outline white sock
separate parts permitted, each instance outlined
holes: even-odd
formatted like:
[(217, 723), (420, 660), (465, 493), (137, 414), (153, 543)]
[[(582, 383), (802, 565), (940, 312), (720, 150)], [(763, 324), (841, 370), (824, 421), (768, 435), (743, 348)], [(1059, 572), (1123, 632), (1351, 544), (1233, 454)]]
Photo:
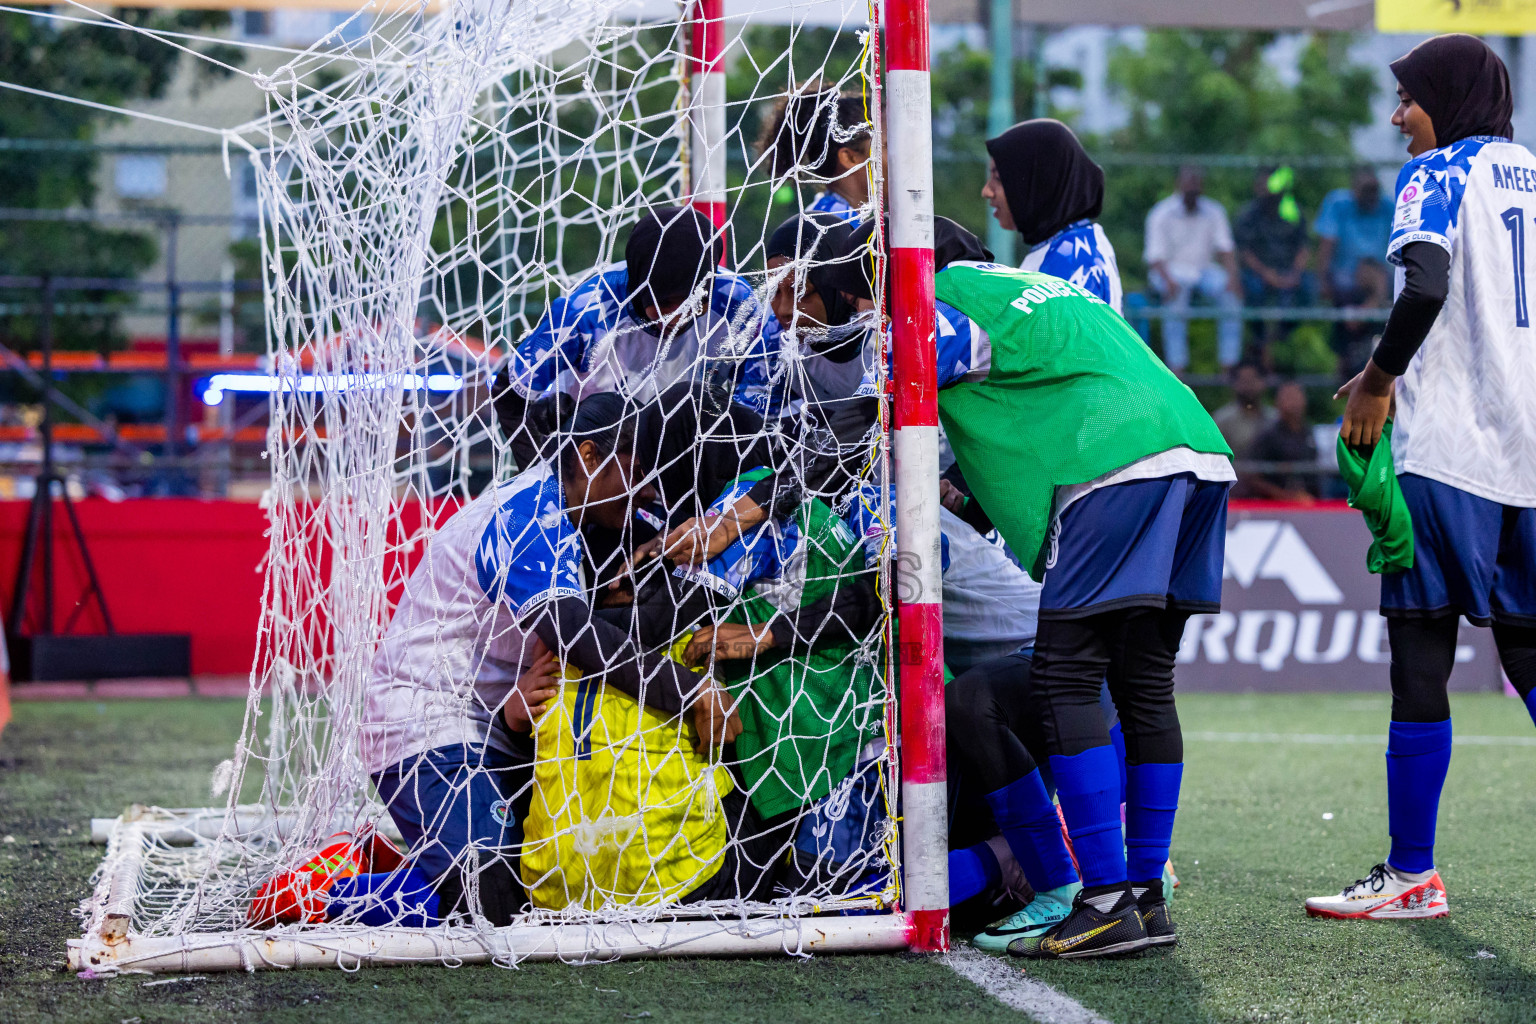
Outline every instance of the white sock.
[(1428, 880), (1436, 872), (1434, 867), (1422, 872), (1407, 872), (1388, 864), (1387, 869), (1395, 878), (1404, 883), (1417, 884)]

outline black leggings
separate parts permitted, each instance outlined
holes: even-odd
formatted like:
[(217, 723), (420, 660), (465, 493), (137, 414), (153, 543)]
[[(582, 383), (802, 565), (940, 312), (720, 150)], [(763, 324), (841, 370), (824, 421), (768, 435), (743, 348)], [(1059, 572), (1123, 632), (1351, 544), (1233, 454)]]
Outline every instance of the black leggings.
[(1041, 619), (1032, 672), (1041, 701), (1047, 748), (1052, 755), (1073, 756), (1111, 741), (1099, 701), (1100, 688), (1106, 676), (1124, 733), (1127, 763), (1180, 763), (1183, 759), (1182, 737), (1174, 700), (1174, 664), (1188, 613), (1157, 608), (1131, 607), (1073, 619)]
[(1032, 694), (1030, 657), (1016, 654), (985, 661), (955, 678), (945, 689), (945, 711), (948, 754), (965, 785), (979, 794), (991, 793), (1032, 773), (1045, 755), (1043, 727)]
[[(1446, 721), (1450, 716), (1447, 687), (1453, 669), (1460, 617), (1453, 614), (1430, 618), (1388, 617), (1387, 624), (1391, 653), (1392, 721), (1427, 723)], [(1523, 700), (1536, 688), (1536, 627), (1497, 622), (1492, 627), (1501, 663), (1512, 684)]]
[[(947, 752), (954, 776), (978, 796), (994, 792), (1024, 777), (1046, 762), (1048, 754), (1042, 706), (1032, 678), (1032, 660), (1028, 655), (1014, 654), (988, 660), (960, 674), (945, 689)], [(1099, 699), (1095, 707), (1107, 730), (1115, 726), (1116, 716)]]

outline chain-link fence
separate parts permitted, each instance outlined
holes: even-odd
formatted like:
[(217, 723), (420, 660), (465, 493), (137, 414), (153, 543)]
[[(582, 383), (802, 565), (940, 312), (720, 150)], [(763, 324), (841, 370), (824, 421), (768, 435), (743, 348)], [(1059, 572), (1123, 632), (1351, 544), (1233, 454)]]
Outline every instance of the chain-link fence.
[[(264, 393), (210, 390), (213, 375), (257, 373), (265, 346), (254, 168), (243, 155), (226, 157), (220, 145), (114, 145), (51, 140), (0, 139), (0, 150), (42, 161), (89, 161), (94, 165), (98, 199), (92, 209), (0, 209), (0, 233), (12, 251), (0, 271), (0, 497), (27, 497), (42, 454), (40, 432), (45, 384), (38, 328), (45, 314), (50, 322), (55, 455), (77, 493), (258, 495), (265, 485), (264, 447), (267, 403)], [(1236, 317), (1244, 324), (1245, 350), (1266, 359), (1270, 385), (1293, 379), (1308, 388), (1311, 419), (1331, 419), (1330, 396), (1339, 376), (1363, 360), (1387, 310), (1319, 306), (1173, 310), (1131, 296), (1126, 317), (1157, 348), (1169, 318), (1188, 318), (1191, 349), (1215, 351), (1219, 317)], [(1339, 489), (1330, 451), (1322, 444), (1316, 465), (1240, 460), (1240, 470), (1306, 481), (1310, 493), (1332, 497)], [(1111, 162), (1194, 163), (1218, 167), (1254, 164), (1246, 157), (1115, 154)], [(1211, 409), (1228, 401), (1230, 380), (1223, 374), (1188, 373), (1186, 379)], [(465, 469), (487, 478), (491, 466), (475, 466), (475, 453), (465, 453)], [(1265, 340), (1284, 336), (1277, 364)], [(92, 258), (79, 255), (83, 237), (97, 247)], [(1312, 166), (1304, 156), (1289, 163)]]

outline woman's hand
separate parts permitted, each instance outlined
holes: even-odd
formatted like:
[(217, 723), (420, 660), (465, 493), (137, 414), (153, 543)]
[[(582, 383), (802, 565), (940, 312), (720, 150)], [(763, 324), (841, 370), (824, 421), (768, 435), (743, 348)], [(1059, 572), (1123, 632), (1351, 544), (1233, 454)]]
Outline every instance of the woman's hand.
[(707, 624), (700, 627), (695, 631), (683, 653), (683, 660), (686, 665), (697, 668), (716, 661), (749, 659), (772, 647), (772, 632), (764, 625), (758, 633), (751, 625), (723, 623), (718, 626)]
[(1370, 361), (1358, 375), (1339, 389), (1333, 398), (1347, 397), (1340, 433), (1346, 444), (1356, 448), (1369, 448), (1379, 441), (1385, 422), (1391, 414), (1394, 400), (1396, 378)]
[(711, 751), (735, 740), (743, 730), (743, 725), (728, 691), (711, 681), (691, 709), (694, 723), (698, 735), (697, 754), (706, 755)]
[(721, 513), (691, 518), (668, 533), (662, 546), (666, 557), (679, 564), (699, 565), (719, 555), (745, 532), (763, 522), (767, 516), (765, 511), (748, 497), (744, 495)]
[(562, 674), (560, 662), (536, 636), (531, 649), (532, 663), (519, 679), (503, 705), (503, 718), (509, 730), (519, 733), (529, 732), (536, 721), (552, 704), (558, 695)]
[(941, 478), (939, 488), (940, 504), (952, 513), (957, 515), (961, 514), (967, 504), (967, 495), (950, 481)]
[(678, 564), (699, 565), (720, 554), (740, 536), (741, 530), (738, 522), (732, 517), (712, 515), (693, 517), (681, 524), (669, 533), (664, 540), (665, 556)]

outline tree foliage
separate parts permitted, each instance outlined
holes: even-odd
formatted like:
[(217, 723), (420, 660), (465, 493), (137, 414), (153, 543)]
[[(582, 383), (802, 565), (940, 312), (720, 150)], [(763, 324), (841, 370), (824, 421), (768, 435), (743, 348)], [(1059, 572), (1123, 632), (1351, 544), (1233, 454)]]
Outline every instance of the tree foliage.
[[(991, 53), (962, 44), (940, 53), (933, 63), (931, 78), (934, 138), (935, 213), (951, 218), (984, 237), (987, 229), (988, 207), (979, 193), (987, 178), (988, 158), (985, 145), (990, 108)], [(1014, 108), (1019, 119), (1028, 118), (1035, 107), (1036, 69), (1032, 60), (1022, 59), (1014, 61), (1013, 76)], [(1073, 68), (1047, 67), (1047, 87), (1081, 88), (1081, 74)]]
[[(163, 96), (185, 54), (160, 40), (120, 28), (65, 23), (25, 14), (0, 13), (0, 64), (7, 82), (109, 105)], [(59, 143), (57, 150), (0, 149), (0, 205), (16, 208), (61, 209), (94, 205), (98, 154), (87, 146), (110, 118), (96, 109), (8, 90), (0, 99), (0, 137)], [(0, 220), (0, 274), (133, 277), (155, 261), (158, 246), (152, 237), (137, 231), (111, 230), (91, 224)], [(228, 15), (221, 12), (173, 12), (117, 8), (112, 15), (129, 25), (158, 30), (200, 30), (227, 25)], [(111, 337), (111, 317), (73, 317), (59, 325), (60, 344), (105, 344)], [(3, 331), (12, 341), (29, 339), (34, 327), (30, 317), (8, 318)], [(224, 63), (236, 64), (242, 54), (236, 48), (214, 44), (202, 49)], [(204, 63), (201, 73), (218, 74), (218, 69)]]
[[(1353, 158), (1352, 131), (1370, 120), (1375, 81), (1372, 70), (1349, 59), (1350, 35), (1339, 33), (1314, 33), (1301, 51), (1295, 84), (1287, 84), (1263, 56), (1276, 39), (1275, 33), (1166, 30), (1148, 33), (1144, 49), (1121, 47), (1111, 56), (1110, 85), (1130, 116), (1124, 127), (1103, 138), (1085, 139), (1090, 148), (1105, 154), (1228, 155), (1274, 157), (1277, 164), (1298, 156)], [(1155, 202), (1172, 192), (1175, 167), (1126, 165), (1108, 166), (1103, 223), (1118, 251), (1122, 273), (1136, 284), (1145, 278), (1141, 255), (1145, 214)], [(1224, 203), (1232, 216), (1252, 196), (1253, 167), (1211, 168), (1206, 175), (1206, 192)], [(1296, 195), (1309, 221), (1327, 190), (1346, 183), (1346, 169), (1299, 169)]]

